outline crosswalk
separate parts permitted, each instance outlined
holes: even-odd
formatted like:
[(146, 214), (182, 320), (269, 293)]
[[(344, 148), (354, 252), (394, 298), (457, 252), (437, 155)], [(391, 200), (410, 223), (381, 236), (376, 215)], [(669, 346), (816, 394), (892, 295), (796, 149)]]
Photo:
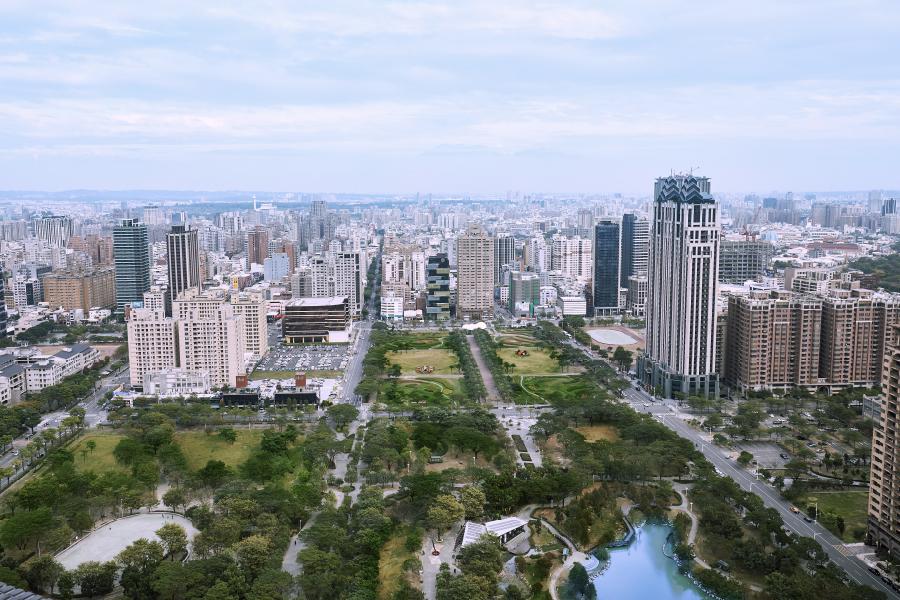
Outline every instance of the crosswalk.
[(841, 554), (846, 557), (851, 557), (855, 556), (851, 549), (847, 548), (845, 545), (839, 544), (833, 545), (834, 549), (838, 551)]

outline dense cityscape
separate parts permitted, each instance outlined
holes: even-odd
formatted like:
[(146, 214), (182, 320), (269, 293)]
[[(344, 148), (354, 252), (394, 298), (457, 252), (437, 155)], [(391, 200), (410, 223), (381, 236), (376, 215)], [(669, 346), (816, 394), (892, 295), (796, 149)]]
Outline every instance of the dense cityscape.
[[(897, 192), (716, 194), (711, 178), (688, 172), (659, 177), (646, 195), (528, 194), (476, 197), (429, 194), (384, 196), (277, 193), (219, 194), (122, 192), (116, 200), (97, 194), (8, 193), (0, 224), (5, 306), (0, 375), (3, 457), (0, 579), (15, 588), (61, 597), (123, 594), (130, 598), (531, 598), (646, 597), (731, 598), (896, 597), (900, 530), (894, 518), (896, 407), (900, 393), (900, 285), (897, 280)], [(665, 568), (638, 562), (661, 552)]]
[(0, 4), (0, 600), (900, 600), (900, 60), (900, 3), (883, 0), (603, 0), (297, 0), (217, 1), (2, 0)]

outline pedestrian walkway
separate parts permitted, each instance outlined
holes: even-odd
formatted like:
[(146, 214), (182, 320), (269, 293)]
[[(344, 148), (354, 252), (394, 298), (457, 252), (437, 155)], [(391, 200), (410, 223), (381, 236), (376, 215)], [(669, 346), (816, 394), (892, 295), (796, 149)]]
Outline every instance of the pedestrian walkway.
[(466, 338), (475, 362), (479, 369), (482, 379), (484, 383), (487, 395), (488, 402), (497, 402), (501, 398), (492, 375), (485, 362), (478, 345), (473, 335), (467, 335)]

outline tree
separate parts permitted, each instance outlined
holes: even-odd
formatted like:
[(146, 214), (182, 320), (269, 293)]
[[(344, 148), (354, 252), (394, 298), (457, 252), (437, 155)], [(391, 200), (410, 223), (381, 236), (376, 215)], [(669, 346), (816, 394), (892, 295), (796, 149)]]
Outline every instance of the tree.
[(748, 465), (753, 459), (753, 455), (749, 452), (745, 450), (742, 450), (739, 455), (737, 462), (744, 466)]
[(612, 360), (619, 366), (622, 371), (629, 371), (633, 361), (633, 357), (632, 353), (621, 346), (618, 346), (612, 356)]
[(326, 411), (327, 416), (334, 422), (337, 429), (342, 429), (347, 425), (358, 417), (359, 411), (354, 405), (340, 403), (342, 404), (335, 404), (327, 408)]
[(237, 598), (231, 591), (228, 585), (224, 581), (219, 581), (209, 588), (203, 598), (203, 600), (237, 600)]
[(176, 555), (186, 551), (188, 542), (187, 535), (183, 527), (175, 523), (167, 523), (155, 532), (162, 542), (168, 556), (174, 561)]
[(237, 434), (233, 428), (224, 428), (219, 430), (217, 435), (220, 439), (229, 443), (230, 444), (234, 444), (237, 439)]
[(155, 594), (152, 588), (153, 574), (164, 558), (164, 547), (158, 542), (140, 538), (130, 545), (117, 556), (117, 561), (122, 567), (120, 582), (126, 596), (134, 600), (155, 600)]
[(84, 444), (91, 454), (92, 454), (94, 450), (95, 450), (97, 445), (95, 440), (91, 439)]
[(475, 486), (466, 486), (460, 492), (460, 501), (464, 508), (465, 512), (465, 518), (469, 520), (476, 520), (483, 516), (486, 499), (484, 492), (479, 488)]
[(168, 506), (177, 511), (178, 507), (183, 507), (186, 505), (187, 501), (186, 495), (184, 490), (180, 488), (171, 488), (163, 494), (162, 499), (163, 503)]
[(204, 574), (199, 570), (174, 562), (163, 562), (154, 571), (151, 586), (158, 600), (184, 600), (188, 598), (195, 598), (196, 591), (205, 587)]
[(249, 575), (247, 577), (253, 581), (271, 557), (270, 546), (270, 542), (266, 537), (259, 535), (254, 535), (241, 540), (236, 547), (236, 552), (237, 560), (242, 570)]
[(217, 487), (223, 483), (227, 478), (231, 476), (231, 470), (226, 466), (224, 462), (216, 460), (209, 460), (205, 466), (199, 470), (197, 474), (200, 480), (206, 485), (213, 488)]
[(437, 530), (440, 538), (443, 531), (449, 528), (456, 522), (465, 517), (465, 509), (461, 503), (453, 496), (449, 494), (444, 494), (436, 497), (429, 508), (427, 514), (428, 520), (430, 525)]
[(78, 566), (74, 573), (74, 578), (81, 590), (81, 595), (91, 597), (108, 594), (113, 590), (116, 574), (118, 569), (116, 563), (111, 561), (105, 563), (101, 563), (96, 561), (89, 561)]
[(33, 557), (21, 565), (20, 569), (31, 588), (39, 593), (51, 593), (64, 568), (50, 555), (45, 554), (40, 556)]
[(40, 553), (40, 541), (49, 531), (53, 524), (53, 518), (50, 509), (45, 506), (34, 510), (18, 510), (13, 514), (7, 517), (0, 525), (0, 544), (6, 548), (14, 547), (23, 552), (30, 542), (36, 542)]
[(583, 564), (579, 562), (575, 562), (569, 574), (568, 581), (568, 586), (572, 593), (577, 598), (584, 598), (588, 597), (588, 591), (594, 591), (594, 590), (587, 572)]

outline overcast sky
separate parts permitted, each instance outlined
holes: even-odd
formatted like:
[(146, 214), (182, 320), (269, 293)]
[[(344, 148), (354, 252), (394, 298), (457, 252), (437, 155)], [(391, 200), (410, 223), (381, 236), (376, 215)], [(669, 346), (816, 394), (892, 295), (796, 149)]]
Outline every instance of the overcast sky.
[(149, 188), (401, 192), (604, 191), (649, 192), (654, 176), (698, 166), (719, 191), (826, 190), (900, 187), (900, 5), (896, 0), (640, 0), (604, 1), (450, 0), (431, 2), (331, 0), (324, 2), (155, 0), (151, 2), (0, 0), (0, 189)]

